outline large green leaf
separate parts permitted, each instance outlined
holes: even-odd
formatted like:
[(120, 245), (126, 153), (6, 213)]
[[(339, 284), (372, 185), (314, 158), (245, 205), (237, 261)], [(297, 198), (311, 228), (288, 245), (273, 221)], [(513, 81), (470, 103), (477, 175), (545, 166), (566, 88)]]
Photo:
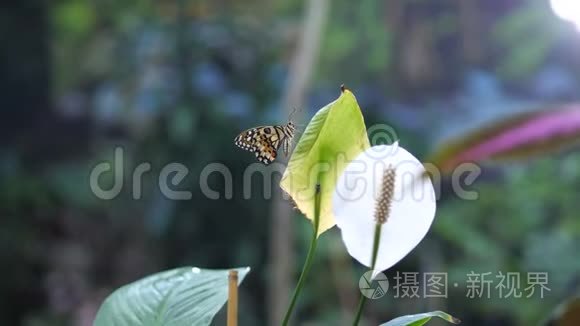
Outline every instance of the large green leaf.
[(412, 315), (402, 316), (394, 319), (388, 322), (381, 325), (382, 326), (420, 326), (425, 324), (433, 317), (438, 317), (451, 323), (455, 324), (459, 324), (460, 320), (444, 312), (440, 311), (435, 311), (431, 312)]
[(349, 90), (341, 87), (342, 93), (338, 99), (319, 110), (309, 123), (296, 146), (289, 161), (288, 166), (281, 180), (281, 188), (288, 193), (302, 213), (313, 221), (314, 215), (314, 198), (316, 183), (320, 183), (321, 193), (321, 208), (318, 235), (335, 225), (335, 221), (331, 208), (331, 199), (338, 177), (348, 163), (360, 153), (370, 147), (362, 114), (355, 97)]
[[(227, 301), (228, 293), (228, 270), (211, 270), (188, 267), (183, 267), (155, 274), (119, 288), (106, 299), (100, 308), (95, 319), (94, 326), (152, 326), (209, 325), (215, 315)], [(246, 268), (238, 268), (238, 285), (242, 281), (250, 269)]]

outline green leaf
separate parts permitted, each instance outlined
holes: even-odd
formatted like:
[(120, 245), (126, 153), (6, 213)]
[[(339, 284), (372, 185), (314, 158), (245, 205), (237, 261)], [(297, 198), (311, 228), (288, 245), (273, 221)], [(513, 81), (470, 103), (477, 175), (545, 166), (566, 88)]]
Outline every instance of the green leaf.
[[(118, 326), (141, 325), (145, 326), (158, 325), (176, 326), (183, 325), (209, 325), (215, 315), (227, 301), (228, 293), (228, 276), (229, 270), (215, 270), (201, 269), (194, 267), (183, 267), (155, 274), (119, 288), (108, 297), (101, 306), (95, 319), (94, 326)], [(246, 268), (237, 268), (239, 285), (250, 269)]]
[(96, 16), (95, 11), (92, 7), (91, 3), (82, 1), (69, 1), (56, 4), (53, 14), (54, 16), (53, 20), (58, 31), (77, 37), (86, 36), (94, 26), (96, 21)]
[(431, 312), (412, 315), (401, 316), (379, 326), (420, 326), (426, 324), (433, 317), (438, 317), (451, 323), (455, 324), (459, 324), (460, 320), (444, 312), (440, 311), (435, 311)]
[[(502, 50), (501, 58), (498, 63), (497, 71), (501, 77), (509, 79), (519, 79), (524, 78), (535, 72), (540, 65), (545, 61), (550, 54), (555, 42), (557, 41), (557, 31), (555, 27), (558, 24), (553, 24), (549, 21), (548, 16), (553, 14), (546, 10), (544, 3), (536, 1), (528, 1), (519, 8), (503, 15), (498, 20), (492, 27), (490, 32), (491, 40), (498, 49)], [(513, 44), (519, 44), (515, 48)]]
[(309, 123), (296, 146), (290, 159), (281, 181), (281, 188), (291, 196), (296, 205), (304, 215), (312, 221), (314, 217), (314, 197), (316, 184), (319, 183), (321, 188), (321, 208), (318, 235), (335, 225), (335, 220), (331, 208), (331, 199), (338, 177), (348, 163), (360, 153), (370, 147), (362, 114), (355, 97), (349, 90), (341, 88), (342, 93), (338, 99), (319, 110)]

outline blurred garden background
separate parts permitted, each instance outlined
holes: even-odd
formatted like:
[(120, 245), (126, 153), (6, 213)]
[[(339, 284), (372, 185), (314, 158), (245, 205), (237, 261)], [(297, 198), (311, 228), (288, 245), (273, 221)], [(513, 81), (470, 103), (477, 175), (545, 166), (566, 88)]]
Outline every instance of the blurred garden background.
[[(293, 107), (299, 108), (294, 118), (303, 127), (317, 110), (338, 97), (340, 84), (346, 84), (357, 97), (368, 127), (378, 123), (391, 125), (405, 147), (424, 159), (444, 140), (517, 113), (556, 108), (559, 104), (580, 101), (580, 28), (556, 15), (549, 0), (391, 0), (387, 1), (299, 0), (156, 0), (14, 0), (0, 6), (0, 87), (2, 115), (0, 122), (0, 325), (90, 325), (102, 300), (117, 287), (155, 272), (190, 264), (202, 268), (253, 267), (240, 288), (240, 325), (273, 325), (279, 322), (301, 269), (312, 228), (276, 190), (274, 198), (264, 199), (261, 180), (255, 180), (249, 200), (242, 195), (243, 172), (255, 157), (235, 147), (232, 140), (240, 131), (262, 124), (285, 124)], [(577, 294), (580, 286), (580, 153), (571, 150), (528, 160), (482, 165), (482, 175), (470, 189), (479, 191), (479, 199), (468, 202), (453, 195), (445, 179), (433, 228), (417, 249), (386, 273), (390, 279), (400, 272), (447, 272), (450, 284), (448, 298), (395, 299), (391, 294), (369, 302), (363, 318), (369, 326), (405, 314), (441, 309), (463, 320), (465, 325), (532, 325), (547, 319), (561, 302)], [(322, 235), (315, 262), (297, 307), (295, 322), (300, 325), (341, 325), (351, 320), (359, 296), (358, 281), (365, 269), (349, 257), (336, 228)], [(548, 272), (550, 291), (543, 297), (500, 299), (492, 288), (492, 298), (466, 298), (467, 273)], [(117, 146), (124, 148), (125, 180), (121, 193), (110, 201), (95, 197), (88, 182), (91, 169), (100, 162), (111, 161)], [(209, 199), (199, 189), (202, 168), (217, 161), (231, 170), (234, 184), (232, 198)], [(172, 161), (186, 165), (190, 173), (177, 189), (192, 191), (192, 199), (180, 201), (165, 199), (156, 182), (161, 168)], [(151, 162), (152, 172), (144, 175), (142, 197), (134, 200), (130, 171), (143, 162)], [(211, 174), (208, 185), (215, 190), (224, 189), (223, 177)], [(225, 324), (222, 312), (214, 324)]]

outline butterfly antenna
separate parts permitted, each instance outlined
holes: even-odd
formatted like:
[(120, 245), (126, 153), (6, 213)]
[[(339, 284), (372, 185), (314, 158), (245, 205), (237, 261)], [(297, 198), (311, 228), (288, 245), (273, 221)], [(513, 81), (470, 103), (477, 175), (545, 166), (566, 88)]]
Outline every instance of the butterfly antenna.
[(301, 109), (299, 110), (298, 108), (294, 107), (289, 116), (289, 120), (291, 120), (295, 113), (303, 110)]
[(297, 109), (295, 106), (289, 115), (288, 120), (291, 121), (293, 116), (297, 110)]

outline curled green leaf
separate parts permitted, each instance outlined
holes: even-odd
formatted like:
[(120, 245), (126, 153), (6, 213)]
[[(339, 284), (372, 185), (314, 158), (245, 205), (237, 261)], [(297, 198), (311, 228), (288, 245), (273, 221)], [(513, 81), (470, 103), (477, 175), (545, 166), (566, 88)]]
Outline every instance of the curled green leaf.
[(342, 93), (338, 99), (319, 110), (309, 123), (297, 144), (293, 152), (281, 181), (281, 188), (291, 196), (297, 207), (311, 221), (314, 217), (314, 196), (318, 175), (320, 178), (321, 200), (321, 208), (318, 235), (335, 225), (335, 219), (332, 212), (331, 205), (332, 196), (338, 177), (347, 164), (361, 152), (370, 147), (362, 114), (355, 97), (349, 90), (342, 88)]

